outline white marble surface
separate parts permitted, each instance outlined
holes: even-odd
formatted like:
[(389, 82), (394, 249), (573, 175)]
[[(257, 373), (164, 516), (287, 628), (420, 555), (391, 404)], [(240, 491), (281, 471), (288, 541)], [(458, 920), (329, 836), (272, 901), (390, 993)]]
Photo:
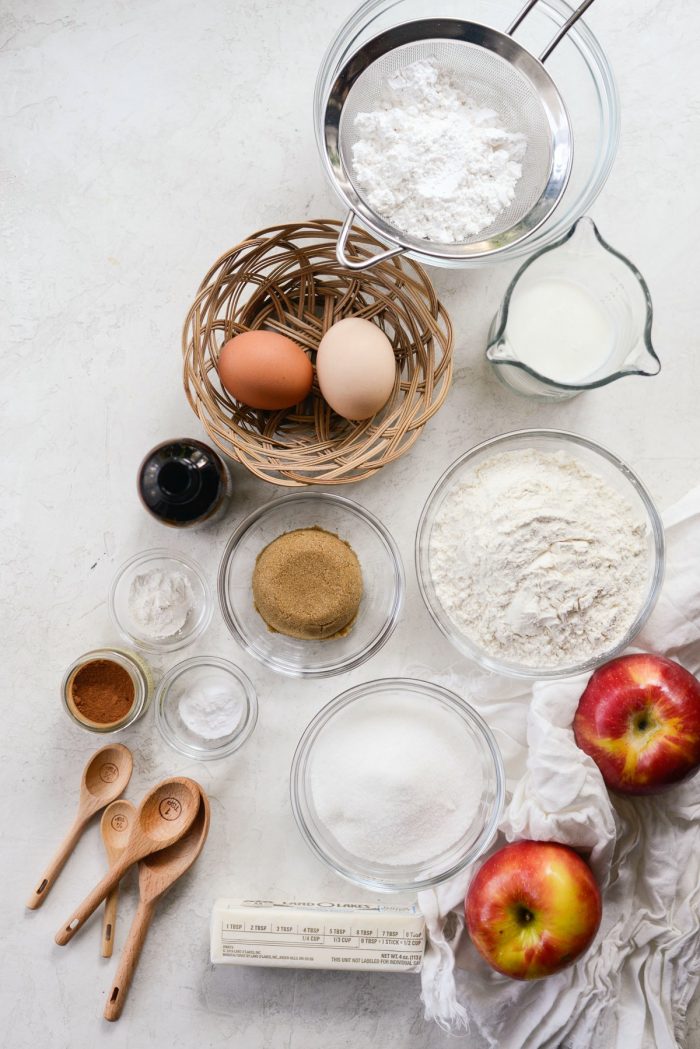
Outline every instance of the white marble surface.
[[(209, 968), (207, 922), (215, 896), (272, 893), (349, 898), (352, 891), (321, 868), (298, 837), (288, 803), (287, 775), (294, 744), (307, 721), (324, 702), (351, 683), (401, 671), (410, 657), (442, 668), (455, 657), (433, 628), (419, 600), (411, 558), (418, 513), (435, 478), (463, 449), (496, 432), (533, 424), (564, 426), (602, 440), (634, 465), (664, 507), (698, 480), (698, 419), (697, 170), (700, 159), (697, 55), (700, 9), (684, 0), (599, 0), (588, 18), (612, 56), (623, 99), (623, 140), (613, 176), (593, 212), (607, 238), (636, 261), (652, 288), (662, 375), (653, 381), (628, 380), (561, 406), (545, 407), (514, 398), (490, 377), (482, 357), (486, 328), (507, 280), (500, 268), (462, 275), (435, 271), (435, 281), (456, 324), (456, 376), (448, 403), (407, 458), (351, 493), (383, 518), (401, 546), (408, 575), (407, 609), (396, 635), (374, 662), (341, 679), (302, 685), (267, 673), (229, 640), (219, 616), (193, 652), (226, 654), (246, 668), (260, 693), (261, 715), (255, 735), (240, 755), (212, 766), (189, 765), (156, 737), (152, 714), (123, 736), (135, 754), (132, 799), (164, 773), (188, 772), (200, 778), (213, 797), (212, 833), (201, 862), (163, 903), (146, 947), (123, 1019), (110, 1027), (100, 1018), (115, 963), (99, 960), (97, 922), (63, 950), (52, 945), (52, 933), (101, 872), (104, 860), (96, 828), (87, 833), (43, 909), (24, 914), (23, 901), (71, 816), (83, 763), (98, 741), (68, 722), (57, 699), (64, 667), (82, 650), (115, 640), (104, 598), (116, 567), (135, 551), (158, 544), (189, 549), (212, 575), (232, 523), (274, 492), (235, 469), (236, 508), (220, 528), (182, 537), (164, 532), (141, 511), (134, 490), (135, 470), (144, 451), (162, 437), (201, 433), (181, 391), (179, 339), (184, 314), (199, 280), (215, 257), (250, 231), (273, 222), (340, 214), (320, 171), (312, 133), (311, 98), (316, 68), (331, 34), (355, 0), (203, 0), (2, 0), (0, 7), (0, 199), (2, 238), (1, 474), (3, 651), (1, 809), (3, 864), (0, 1040), (11, 1049), (169, 1046), (173, 1049), (226, 1045), (244, 1049), (331, 1049), (360, 1046), (430, 1049), (454, 1043), (422, 1020), (416, 977)], [(136, 899), (133, 881), (125, 893), (118, 939), (122, 941)], [(700, 1047), (700, 1013), (694, 1009), (688, 1045)]]

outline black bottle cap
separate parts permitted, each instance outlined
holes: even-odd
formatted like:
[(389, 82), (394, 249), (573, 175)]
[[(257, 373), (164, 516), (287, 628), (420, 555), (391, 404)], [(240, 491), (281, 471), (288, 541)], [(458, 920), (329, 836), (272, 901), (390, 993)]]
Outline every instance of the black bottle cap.
[(227, 494), (228, 476), (224, 463), (214, 450), (194, 439), (184, 438), (162, 443), (150, 451), (141, 464), (138, 475), (138, 490), (143, 503), (147, 510), (164, 523), (183, 526), (200, 522), (214, 514)]

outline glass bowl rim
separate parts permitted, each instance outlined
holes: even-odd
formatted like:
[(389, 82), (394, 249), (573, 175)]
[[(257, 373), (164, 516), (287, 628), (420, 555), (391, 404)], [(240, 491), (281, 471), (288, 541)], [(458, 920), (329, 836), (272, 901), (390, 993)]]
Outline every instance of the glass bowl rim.
[[(663, 581), (665, 566), (665, 538), (662, 520), (646, 486), (628, 464), (600, 443), (573, 432), (551, 428), (526, 428), (497, 435), (483, 441), (469, 449), (450, 464), (436, 481), (426, 500), (417, 525), (414, 548), (415, 563), (419, 589), (426, 608), (440, 631), (461, 653), (486, 670), (522, 680), (561, 679), (588, 672), (617, 656), (629, 646), (646, 623), (657, 602)], [(604, 459), (622, 475), (637, 493), (645, 509), (653, 540), (654, 564), (649, 586), (639, 611), (622, 639), (603, 654), (570, 666), (538, 668), (508, 662), (486, 654), (449, 622), (449, 617), (430, 596), (429, 543), (428, 518), (444, 499), (448, 484), (466, 464), (487, 450), (502, 445), (509, 445), (529, 439), (549, 439), (582, 447)]]
[[(296, 746), (290, 770), (290, 800), (295, 821), (302, 837), (311, 851), (329, 867), (352, 883), (375, 891), (388, 892), (419, 891), (451, 879), (483, 855), (495, 837), (505, 802), (506, 779), (503, 758), (492, 730), (480, 713), (465, 699), (455, 692), (437, 683), (417, 678), (388, 677), (377, 679), (354, 686), (337, 695), (322, 707), (307, 724)], [(412, 691), (425, 699), (438, 702), (467, 719), (491, 758), (495, 779), (493, 804), (488, 818), (472, 847), (461, 858), (440, 874), (415, 880), (408, 877), (408, 872), (419, 865), (401, 865), (394, 868), (405, 873), (389, 881), (370, 874), (359, 873), (328, 853), (309, 829), (303, 808), (307, 804), (303, 773), (319, 733), (338, 713), (353, 703), (370, 695), (397, 689)]]
[[(162, 739), (172, 748), (182, 754), (197, 760), (213, 760), (226, 757), (238, 750), (251, 736), (257, 724), (259, 709), (257, 694), (254, 685), (246, 673), (234, 663), (221, 657), (204, 655), (191, 657), (176, 664), (168, 670), (159, 683), (154, 698), (155, 716), (156, 726)], [(246, 714), (243, 724), (231, 740), (219, 747), (208, 750), (201, 749), (179, 738), (169, 727), (163, 711), (171, 686), (185, 673), (199, 667), (205, 668), (212, 667), (223, 670), (236, 679), (243, 690), (246, 703)]]
[[(144, 651), (153, 653), (162, 652), (173, 652), (188, 646), (204, 633), (210, 624), (213, 615), (214, 599), (211, 586), (201, 566), (193, 559), (181, 553), (174, 553), (163, 547), (156, 547), (145, 550), (133, 555), (120, 565), (111, 582), (108, 597), (108, 605), (110, 616), (122, 638)], [(193, 629), (186, 634), (182, 634), (174, 640), (144, 638), (129, 631), (119, 618), (116, 608), (116, 593), (128, 571), (139, 565), (158, 559), (172, 561), (185, 567), (196, 577), (202, 588), (203, 594), (203, 607), (202, 614)]]
[[(217, 587), (221, 614), (229, 631), (242, 648), (271, 670), (295, 678), (321, 678), (334, 676), (357, 668), (382, 649), (395, 630), (403, 605), (405, 586), (405, 573), (400, 553), (393, 537), (377, 517), (354, 500), (332, 493), (312, 491), (305, 491), (287, 494), (273, 499), (252, 511), (236, 528), (226, 543), (219, 565)], [(234, 614), (229, 600), (226, 579), (230, 562), (241, 540), (248, 531), (264, 517), (284, 505), (302, 501), (315, 501), (335, 506), (360, 518), (372, 529), (388, 554), (394, 577), (394, 591), (390, 611), (381, 629), (369, 644), (359, 652), (340, 661), (320, 667), (297, 667), (271, 657), (264, 653), (251, 641)]]

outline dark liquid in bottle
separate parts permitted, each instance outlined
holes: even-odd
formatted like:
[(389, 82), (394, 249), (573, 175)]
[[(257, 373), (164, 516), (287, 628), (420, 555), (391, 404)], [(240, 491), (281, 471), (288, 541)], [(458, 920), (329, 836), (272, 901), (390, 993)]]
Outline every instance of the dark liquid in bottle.
[(227, 468), (220, 456), (205, 444), (194, 439), (184, 438), (162, 443), (151, 450), (141, 464), (138, 475), (138, 491), (145, 508), (160, 521), (171, 526), (185, 527), (209, 520), (222, 510), (230, 491), (230, 482)]

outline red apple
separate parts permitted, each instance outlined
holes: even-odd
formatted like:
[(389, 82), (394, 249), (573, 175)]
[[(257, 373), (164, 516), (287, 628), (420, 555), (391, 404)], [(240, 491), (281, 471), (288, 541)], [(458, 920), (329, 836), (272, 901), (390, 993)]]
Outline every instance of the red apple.
[(700, 766), (700, 682), (676, 662), (651, 654), (633, 654), (614, 659), (594, 672), (579, 702), (573, 725), (576, 742), (597, 764), (607, 786), (614, 792), (637, 795), (658, 793), (686, 779)]
[(506, 846), (491, 856), (481, 868), (471, 883), (465, 902), (465, 913), (468, 930), (476, 949), (495, 970), (514, 979), (527, 980), (552, 975), (576, 961), (591, 945), (601, 921), (601, 898), (599, 889), (590, 867), (573, 849), (560, 844), (525, 840)]

